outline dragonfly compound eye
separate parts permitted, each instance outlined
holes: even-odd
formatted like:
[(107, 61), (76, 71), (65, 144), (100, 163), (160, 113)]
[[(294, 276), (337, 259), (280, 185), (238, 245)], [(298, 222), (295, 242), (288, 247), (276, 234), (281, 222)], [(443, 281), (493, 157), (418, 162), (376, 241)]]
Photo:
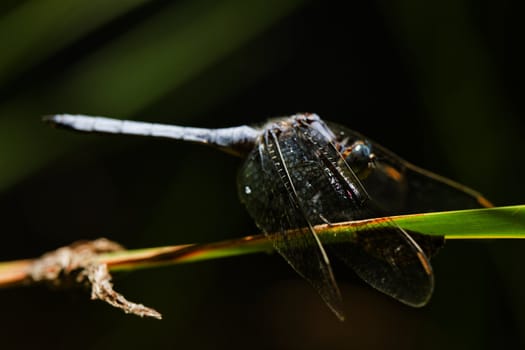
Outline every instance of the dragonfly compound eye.
[(358, 177), (362, 179), (367, 177), (369, 173), (369, 170), (373, 167), (375, 156), (372, 152), (371, 145), (366, 142), (362, 141), (355, 141), (351, 146), (346, 148), (343, 152), (343, 155), (347, 163), (352, 169)]

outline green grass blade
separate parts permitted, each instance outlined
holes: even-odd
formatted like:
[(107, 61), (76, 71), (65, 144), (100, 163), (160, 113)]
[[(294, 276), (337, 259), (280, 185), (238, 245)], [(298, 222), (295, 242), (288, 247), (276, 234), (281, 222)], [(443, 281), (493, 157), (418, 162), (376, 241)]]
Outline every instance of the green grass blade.
[[(320, 225), (314, 226), (321, 240), (326, 243), (346, 242), (353, 239), (355, 232), (369, 230), (375, 226), (384, 225), (384, 220), (391, 220), (403, 228), (424, 234), (444, 236), (448, 239), (525, 239), (525, 205), (515, 206), (417, 214), (372, 219), (340, 223), (333, 225)], [(153, 248), (113, 253), (101, 256), (102, 260), (106, 261), (112, 270), (126, 270), (141, 267), (152, 267), (158, 265), (176, 264), (271, 251), (272, 247), (270, 242), (262, 235), (256, 235), (227, 241), (205, 244), (165, 247)]]
[(466, 210), (440, 212), (394, 217), (392, 219), (403, 228), (430, 235), (443, 235), (448, 239), (521, 239), (525, 238), (525, 205)]
[[(403, 228), (423, 234), (444, 236), (448, 239), (525, 239), (525, 205), (514, 206), (406, 215), (347, 222), (330, 225), (325, 224), (314, 226), (322, 242), (331, 244), (350, 241), (354, 238), (355, 232), (366, 231), (384, 225), (384, 220), (391, 220)], [(131, 250), (102, 254), (98, 257), (99, 261), (107, 264), (111, 271), (130, 270), (185, 263), (273, 251), (272, 244), (263, 234), (219, 242), (160, 247)], [(33, 260), (21, 260), (0, 263), (0, 287), (20, 284), (24, 279), (28, 268)]]
[(427, 235), (443, 236), (447, 239), (520, 239), (525, 238), (525, 205), (451, 211), (403, 215), (338, 223), (333, 225), (319, 225), (315, 227), (322, 241), (328, 243), (336, 243), (352, 239), (354, 232), (365, 231), (384, 225), (384, 220), (390, 220), (405, 229)]

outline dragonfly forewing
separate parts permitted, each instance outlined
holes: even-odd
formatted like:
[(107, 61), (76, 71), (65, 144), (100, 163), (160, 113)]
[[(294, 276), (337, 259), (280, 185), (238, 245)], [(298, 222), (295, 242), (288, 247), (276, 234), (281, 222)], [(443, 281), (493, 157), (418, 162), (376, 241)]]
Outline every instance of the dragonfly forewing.
[(340, 319), (344, 319), (341, 296), (330, 265), (329, 259), (314, 230), (310, 218), (316, 210), (309, 205), (320, 188), (310, 180), (321, 176), (320, 169), (315, 163), (306, 161), (307, 157), (303, 148), (293, 142), (295, 130), (276, 127), (267, 130), (261, 140), (261, 144), (248, 157), (239, 175), (239, 191), (241, 200), (255, 219), (256, 225), (267, 234), (277, 252), (304, 278), (315, 288), (326, 303)]

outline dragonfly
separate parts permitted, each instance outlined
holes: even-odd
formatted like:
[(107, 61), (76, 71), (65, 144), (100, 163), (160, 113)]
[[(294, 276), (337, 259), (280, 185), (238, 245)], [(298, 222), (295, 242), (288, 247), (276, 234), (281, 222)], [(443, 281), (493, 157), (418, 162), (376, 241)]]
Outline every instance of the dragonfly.
[[(387, 217), (393, 215), (486, 207), (492, 204), (479, 193), (461, 184), (411, 164), (390, 151), (362, 135), (343, 126), (323, 120), (316, 114), (301, 113), (290, 116), (272, 119), (260, 126), (241, 126), (211, 129), (149, 123), (81, 115), (60, 114), (44, 117), (45, 121), (55, 126), (83, 132), (135, 135), (171, 139), (209, 145), (244, 159), (237, 180), (239, 198), (256, 224), (266, 235), (275, 249), (297, 273), (309, 282), (339, 319), (344, 320), (342, 297), (332, 269), (331, 258), (338, 259), (372, 287), (411, 307), (420, 307), (428, 304), (434, 289), (434, 274), (429, 260), (444, 245), (444, 237), (425, 235), (405, 230)], [(316, 231), (316, 225), (382, 217), (381, 224), (357, 230), (348, 242), (335, 244), (323, 244)]]

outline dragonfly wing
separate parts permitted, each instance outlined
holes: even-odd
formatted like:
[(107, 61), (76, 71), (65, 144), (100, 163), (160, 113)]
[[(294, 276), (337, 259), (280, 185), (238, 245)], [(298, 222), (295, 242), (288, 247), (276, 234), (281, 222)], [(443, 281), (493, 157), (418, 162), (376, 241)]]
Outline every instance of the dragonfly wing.
[[(353, 269), (359, 277), (378, 290), (408, 305), (415, 307), (424, 306), (429, 300), (434, 290), (434, 280), (432, 268), (427, 255), (415, 240), (414, 233), (410, 234), (404, 230), (390, 223), (385, 222), (383, 227), (375, 227), (369, 230), (361, 230), (355, 233), (355, 239), (351, 242), (327, 246), (328, 251)], [(434, 237), (429, 244), (434, 250), (441, 246), (443, 242), (442, 237)], [(428, 236), (421, 235), (422, 239)]]
[(340, 292), (334, 278), (328, 257), (315, 232), (307, 214), (304, 199), (305, 188), (311, 186), (306, 179), (300, 179), (300, 177), (319, 173), (318, 167), (312, 162), (297, 162), (296, 154), (292, 152), (301, 152), (300, 148), (295, 147), (287, 135), (278, 136), (270, 129), (266, 132), (264, 141), (250, 154), (239, 175), (239, 192), (241, 199), (261, 230), (268, 236), (277, 252), (304, 278), (315, 288), (326, 303), (340, 319), (344, 319)]
[(459, 183), (416, 166), (408, 162), (387, 149), (352, 130), (334, 123), (327, 123), (334, 132), (339, 142), (344, 140), (348, 145), (358, 141), (366, 141), (372, 146), (371, 150), (375, 156), (375, 166), (366, 178), (362, 179), (362, 183), (376, 203), (380, 203), (382, 212), (389, 215), (395, 215), (452, 210), (469, 209), (493, 206), (490, 202), (479, 193)]
[[(431, 296), (434, 288), (434, 280), (432, 268), (427, 255), (432, 255), (443, 243), (443, 237), (429, 237), (422, 235), (416, 235), (423, 249), (409, 233), (390, 220), (384, 219), (380, 226), (354, 232), (354, 238), (343, 244), (335, 244), (327, 246), (327, 250), (351, 267), (361, 278), (372, 286), (406, 304), (418, 307), (426, 304)], [(356, 220), (383, 216), (379, 205), (372, 201), (367, 191), (348, 163), (342, 157), (336, 144), (330, 140), (323, 139), (316, 134), (327, 134), (324, 123), (312, 125), (306, 134), (310, 139), (314, 139), (322, 151), (315, 154), (317, 161), (325, 165), (325, 176), (330, 180), (331, 190), (324, 190), (321, 198), (322, 216), (330, 222)]]
[(492, 203), (479, 193), (465, 186), (454, 181), (433, 173), (409, 163), (405, 161), (405, 179), (408, 188), (406, 201), (405, 212), (410, 213), (440, 211), (470, 209), (485, 207), (493, 207)]

